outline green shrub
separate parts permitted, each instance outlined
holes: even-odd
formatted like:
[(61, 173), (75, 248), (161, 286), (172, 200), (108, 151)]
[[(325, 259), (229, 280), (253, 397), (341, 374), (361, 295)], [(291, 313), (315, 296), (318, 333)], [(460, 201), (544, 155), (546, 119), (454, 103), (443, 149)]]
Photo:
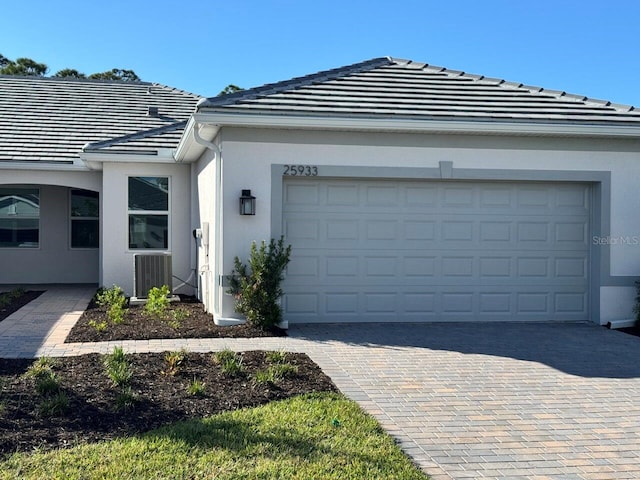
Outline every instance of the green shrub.
[(26, 293), (25, 289), (21, 287), (18, 287), (13, 289), (7, 294), (10, 301), (15, 300), (16, 300)]
[(147, 301), (144, 306), (144, 310), (145, 314), (159, 318), (165, 318), (170, 303), (169, 298), (170, 290), (167, 285), (163, 285), (161, 288), (155, 287), (151, 288), (148, 294)]
[(265, 370), (258, 370), (254, 375), (254, 381), (258, 384), (276, 384), (283, 379), (288, 377), (298, 372), (298, 367), (289, 363), (279, 363), (277, 364), (271, 365)]
[(116, 285), (111, 286), (113, 287), (107, 289), (103, 288), (99, 289), (96, 295), (96, 302), (99, 306), (104, 307), (109, 307), (113, 305), (119, 304), (124, 307), (126, 303), (126, 298), (122, 289), (122, 288)]
[[(96, 294), (96, 302), (99, 306), (107, 308), (107, 317), (116, 325), (124, 322), (124, 317), (127, 311), (127, 300), (121, 287), (115, 285), (108, 289), (100, 289)], [(94, 328), (98, 329), (101, 328), (99, 322)]]
[(112, 305), (108, 308), (107, 315), (110, 320), (111, 320), (113, 324), (118, 325), (123, 323), (124, 319), (127, 309), (122, 305), (117, 303)]
[(260, 384), (262, 385), (274, 383), (274, 379), (271, 373), (267, 370), (259, 370), (254, 373), (253, 379), (256, 384)]
[(115, 401), (115, 407), (116, 411), (124, 411), (128, 410), (134, 406), (137, 401), (137, 396), (133, 390), (130, 386), (125, 386), (117, 393)]
[(281, 364), (286, 363), (287, 357), (287, 352), (283, 351), (268, 351), (265, 355), (267, 362), (273, 364)]
[(69, 406), (69, 401), (67, 395), (63, 392), (59, 391), (58, 393), (49, 397), (43, 399), (39, 405), (38, 412), (42, 417), (49, 417), (61, 415), (65, 413)]
[(44, 356), (38, 358), (28, 369), (25, 375), (29, 378), (37, 378), (41, 376), (45, 376), (52, 373), (52, 369), (56, 364), (55, 360), (49, 357)]
[(105, 356), (104, 363), (106, 374), (112, 382), (114, 386), (121, 387), (129, 385), (132, 377), (132, 373), (129, 362), (121, 347), (114, 347), (112, 353)]
[(46, 373), (42, 373), (35, 378), (36, 386), (36, 390), (40, 395), (45, 396), (51, 395), (58, 392), (60, 389), (60, 384), (57, 376), (54, 372), (50, 371)]
[(290, 260), (291, 246), (284, 247), (284, 236), (277, 243), (273, 238), (268, 245), (262, 240), (260, 247), (253, 241), (247, 266), (238, 257), (234, 258), (234, 268), (231, 275), (227, 277), (230, 287), (227, 291), (235, 297), (235, 310), (245, 316), (251, 325), (264, 329), (272, 328), (282, 321), (282, 312), (279, 301), (283, 293), (281, 286), (284, 276), (284, 272)]
[(189, 311), (182, 307), (178, 307), (170, 311), (168, 325), (175, 330), (179, 329), (182, 325), (183, 321), (190, 316)]
[(233, 376), (241, 374), (244, 370), (242, 364), (242, 357), (238, 354), (228, 349), (223, 350), (215, 353), (213, 356), (215, 362), (220, 365), (221, 371), (226, 374)]
[(103, 332), (107, 329), (108, 325), (106, 321), (103, 321), (105, 320), (99, 322), (95, 320), (91, 320), (88, 322), (89, 326), (93, 327), (98, 333)]
[(204, 396), (206, 387), (205, 383), (202, 382), (194, 378), (190, 383), (188, 387), (187, 388), (188, 393), (193, 396)]
[(122, 347), (118, 346), (115, 346), (110, 354), (105, 355), (104, 361), (106, 365), (113, 363), (120, 363), (126, 361), (126, 355)]
[(179, 350), (181, 351), (166, 352), (165, 357), (166, 369), (162, 371), (165, 375), (174, 376), (178, 373), (183, 362), (186, 356), (186, 350)]

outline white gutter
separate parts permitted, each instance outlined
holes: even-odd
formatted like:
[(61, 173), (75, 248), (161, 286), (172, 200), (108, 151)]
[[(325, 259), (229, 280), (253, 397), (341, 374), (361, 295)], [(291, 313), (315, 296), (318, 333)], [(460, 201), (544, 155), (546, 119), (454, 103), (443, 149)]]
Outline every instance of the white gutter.
[(134, 163), (174, 163), (175, 160), (171, 149), (159, 149), (157, 154), (139, 154), (124, 152), (80, 152), (80, 159), (92, 170), (102, 170), (102, 163), (125, 163), (129, 162)]
[(295, 128), (341, 130), (354, 130), (446, 133), (510, 135), (571, 136), (640, 138), (640, 127), (632, 126), (553, 124), (544, 124), (525, 122), (512, 122), (420, 120), (403, 119), (351, 118), (320, 116), (299, 116), (268, 114), (246, 114), (240, 113), (200, 112), (192, 115), (198, 124), (274, 128)]

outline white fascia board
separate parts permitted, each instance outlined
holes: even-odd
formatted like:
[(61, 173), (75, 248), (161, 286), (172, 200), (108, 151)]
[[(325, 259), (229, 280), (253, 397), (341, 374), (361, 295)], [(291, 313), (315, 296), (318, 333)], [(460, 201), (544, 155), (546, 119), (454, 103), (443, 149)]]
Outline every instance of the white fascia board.
[(0, 162), (0, 170), (28, 170), (32, 171), (36, 170), (61, 171), (87, 171), (91, 169), (80, 163), (79, 161), (72, 164), (49, 163), (34, 161), (26, 161), (24, 162)]
[(81, 152), (80, 159), (92, 170), (102, 170), (102, 163), (174, 163), (175, 161), (171, 150), (166, 149), (157, 155), (143, 154), (106, 152), (102, 153), (92, 152)]
[[(195, 140), (194, 131), (198, 123), (202, 123), (197, 120), (197, 115), (195, 114), (190, 117), (181, 137), (180, 141), (175, 151), (174, 157), (176, 162), (183, 162), (187, 163), (195, 161), (199, 158), (206, 149), (207, 148), (200, 144)], [(213, 141), (218, 132), (220, 125), (216, 124), (206, 123), (207, 130), (211, 130), (204, 137), (209, 141)]]
[(441, 133), (513, 135), (564, 136), (614, 137), (640, 138), (640, 127), (630, 126), (551, 124), (516, 122), (448, 121), (426, 120), (358, 118), (344, 118), (313, 116), (290, 116), (211, 112), (193, 114), (195, 121), (203, 124), (221, 126), (221, 125), (270, 128), (293, 128), (339, 130), (354, 130)]

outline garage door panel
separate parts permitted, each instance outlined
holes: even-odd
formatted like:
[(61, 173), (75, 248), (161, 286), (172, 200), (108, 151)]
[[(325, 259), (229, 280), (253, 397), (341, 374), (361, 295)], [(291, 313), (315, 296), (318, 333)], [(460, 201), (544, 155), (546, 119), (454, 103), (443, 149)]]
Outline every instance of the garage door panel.
[(588, 264), (586, 256), (568, 255), (562, 253), (529, 255), (518, 252), (484, 255), (472, 250), (460, 250), (454, 255), (450, 250), (422, 252), (410, 249), (405, 251), (380, 249), (357, 250), (347, 253), (341, 249), (306, 249), (303, 254), (293, 252), (291, 262), (287, 270), (287, 281), (293, 285), (314, 286), (320, 287), (340, 283), (363, 286), (376, 283), (407, 285), (441, 285), (456, 284), (507, 285), (514, 282), (523, 287), (544, 285), (553, 286), (576, 285), (586, 289), (588, 282)]
[(588, 317), (589, 186), (584, 184), (559, 184), (488, 182), (449, 182), (286, 179), (284, 187), (283, 227), (287, 241), (294, 247), (285, 283), (284, 311), (286, 320), (295, 321), (510, 320), (584, 320)]

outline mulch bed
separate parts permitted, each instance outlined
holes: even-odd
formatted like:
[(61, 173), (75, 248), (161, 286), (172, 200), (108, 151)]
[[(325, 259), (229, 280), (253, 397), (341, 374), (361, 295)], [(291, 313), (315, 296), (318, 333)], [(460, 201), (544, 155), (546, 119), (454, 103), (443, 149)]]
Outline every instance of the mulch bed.
[[(54, 371), (60, 380), (62, 390), (70, 400), (67, 412), (51, 417), (43, 417), (38, 410), (42, 397), (36, 392), (33, 379), (23, 375), (33, 360), (21, 359), (0, 359), (0, 454), (32, 450), (38, 448), (48, 449), (136, 434), (181, 420), (204, 417), (222, 411), (254, 406), (304, 393), (337, 390), (331, 380), (304, 354), (287, 353), (287, 361), (297, 367), (297, 372), (275, 384), (259, 384), (251, 378), (255, 372), (268, 366), (264, 352), (242, 352), (243, 373), (238, 376), (225, 375), (212, 358), (212, 354), (188, 353), (175, 377), (166, 373), (165, 354), (159, 353), (128, 355), (133, 371), (132, 387), (138, 399), (128, 410), (116, 411), (115, 399), (118, 392), (106, 375), (102, 356), (93, 354), (55, 359)], [(194, 396), (188, 393), (187, 387), (194, 378), (206, 384), (204, 396)]]
[(640, 337), (640, 326), (633, 326), (635, 327), (629, 327), (616, 330), (627, 334), (636, 336)]
[(0, 322), (6, 318), (16, 311), (36, 298), (41, 295), (44, 291), (26, 291), (17, 298), (13, 300), (7, 305), (3, 307), (0, 307)]
[[(215, 325), (212, 315), (203, 311), (203, 306), (196, 298), (188, 296), (180, 296), (181, 302), (171, 302), (165, 319), (156, 318), (145, 315), (143, 305), (129, 306), (124, 322), (116, 325), (109, 320), (107, 314), (107, 307), (100, 307), (92, 300), (88, 308), (77, 322), (66, 339), (65, 343), (86, 342), (100, 342), (104, 341), (191, 338), (245, 338), (279, 336), (286, 336), (286, 331), (278, 328), (266, 331), (251, 326), (247, 324), (223, 327)], [(178, 327), (171, 325), (172, 313), (176, 310), (181, 310), (189, 315), (180, 320)], [(107, 329), (101, 332), (89, 323), (93, 321), (96, 323), (107, 322)]]

